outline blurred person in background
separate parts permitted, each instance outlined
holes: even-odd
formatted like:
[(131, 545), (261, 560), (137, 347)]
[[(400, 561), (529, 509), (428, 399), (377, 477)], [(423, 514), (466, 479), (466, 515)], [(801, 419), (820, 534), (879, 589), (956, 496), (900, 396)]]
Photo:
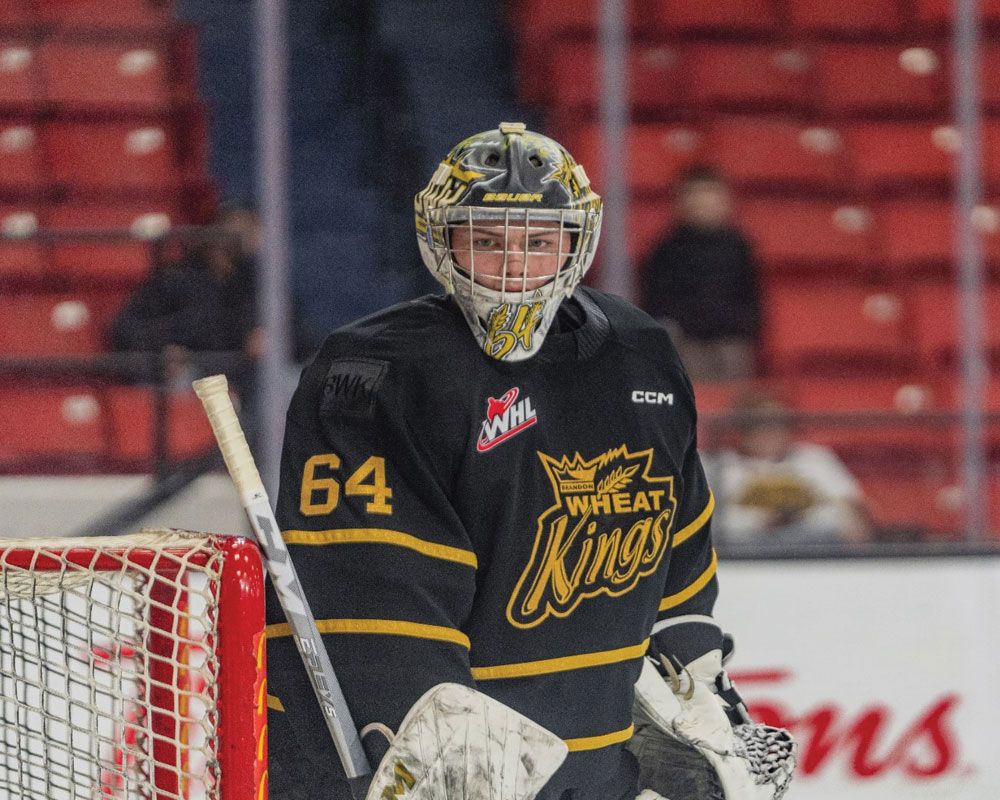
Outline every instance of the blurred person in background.
[(725, 380), (753, 377), (761, 324), (761, 309), (756, 261), (751, 244), (734, 221), (730, 191), (721, 174), (711, 166), (693, 166), (680, 175), (675, 191), (676, 223), (642, 266), (644, 288), (643, 309), (669, 328), (683, 362), (693, 380)]
[(860, 485), (832, 450), (824, 446), (797, 440), (785, 404), (770, 392), (753, 390), (738, 399), (733, 409), (738, 440), (736, 446), (706, 455), (706, 468), (717, 502), (715, 522), (719, 541), (732, 544), (764, 543), (787, 544), (812, 543), (855, 543), (870, 540), (871, 526)]
[[(260, 242), (260, 227), (257, 213), (250, 205), (230, 202), (222, 206), (215, 228), (188, 245), (179, 235), (169, 233), (155, 247), (152, 272), (137, 288), (111, 326), (112, 347), (119, 352), (159, 353), (162, 358), (163, 378), (169, 386), (186, 391), (190, 388), (190, 379), (196, 376), (191, 354), (205, 352), (244, 352), (252, 362), (263, 353), (263, 336), (256, 324), (255, 280), (256, 260)], [(251, 368), (229, 371), (240, 394), (250, 392)]]

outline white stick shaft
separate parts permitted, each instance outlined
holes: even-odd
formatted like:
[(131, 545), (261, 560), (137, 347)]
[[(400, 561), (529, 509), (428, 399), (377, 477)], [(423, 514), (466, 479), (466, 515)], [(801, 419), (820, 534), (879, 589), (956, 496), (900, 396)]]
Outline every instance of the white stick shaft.
[(229, 395), (225, 375), (216, 375), (194, 381), (193, 386), (205, 409), (231, 476), (241, 496), (245, 510), (264, 555), (268, 572), (285, 615), (347, 777), (353, 779), (368, 775), (371, 770), (347, 704), (272, 511), (264, 488)]

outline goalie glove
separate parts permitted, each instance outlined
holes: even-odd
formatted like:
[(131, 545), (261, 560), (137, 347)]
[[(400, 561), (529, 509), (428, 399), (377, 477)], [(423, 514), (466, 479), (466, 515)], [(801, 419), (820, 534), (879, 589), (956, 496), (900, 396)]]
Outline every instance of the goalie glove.
[(650, 658), (644, 659), (643, 669), (636, 687), (636, 702), (661, 731), (698, 751), (709, 763), (718, 775), (724, 795), (711, 800), (781, 800), (788, 788), (796, 762), (796, 744), (787, 730), (750, 722), (743, 703), (722, 667), (722, 651), (713, 650), (681, 669), (661, 655), (657, 664)]
[(398, 797), (407, 800), (532, 800), (562, 763), (567, 753), (567, 746), (558, 736), (505, 705), (471, 688), (453, 683), (441, 683), (429, 690), (417, 701), (404, 718), (377, 770), (366, 795), (366, 800), (391, 800)]

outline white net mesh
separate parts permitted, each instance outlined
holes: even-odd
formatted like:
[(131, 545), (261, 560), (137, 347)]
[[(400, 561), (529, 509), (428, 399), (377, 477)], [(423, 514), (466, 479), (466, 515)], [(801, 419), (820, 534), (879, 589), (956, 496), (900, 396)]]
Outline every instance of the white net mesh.
[(0, 540), (0, 800), (94, 800), (98, 798), (218, 798), (217, 723), (219, 661), (217, 653), (218, 588), (224, 555), (207, 535), (170, 532), (125, 537), (34, 541)]

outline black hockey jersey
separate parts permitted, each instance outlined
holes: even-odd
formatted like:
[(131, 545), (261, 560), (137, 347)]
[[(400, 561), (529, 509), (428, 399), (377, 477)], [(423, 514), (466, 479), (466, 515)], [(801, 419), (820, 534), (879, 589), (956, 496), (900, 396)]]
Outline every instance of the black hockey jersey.
[[(716, 593), (716, 560), (709, 534), (713, 502), (697, 455), (693, 391), (666, 333), (652, 319), (617, 297), (579, 287), (535, 357), (515, 363), (492, 360), (478, 349), (457, 306), (448, 298), (430, 297), (399, 305), (335, 332), (304, 372), (288, 413), (277, 517), (358, 727), (379, 721), (394, 729), (423, 692), (443, 680), (471, 685), (522, 712), (566, 740), (570, 753), (543, 797), (603, 800), (620, 797), (632, 783), (622, 751), (632, 732), (633, 687), (650, 640), (685, 662), (720, 644), (721, 635), (710, 616)], [(318, 776), (337, 759), (280, 610), (269, 593), (268, 657), (272, 787), (297, 773)]]

